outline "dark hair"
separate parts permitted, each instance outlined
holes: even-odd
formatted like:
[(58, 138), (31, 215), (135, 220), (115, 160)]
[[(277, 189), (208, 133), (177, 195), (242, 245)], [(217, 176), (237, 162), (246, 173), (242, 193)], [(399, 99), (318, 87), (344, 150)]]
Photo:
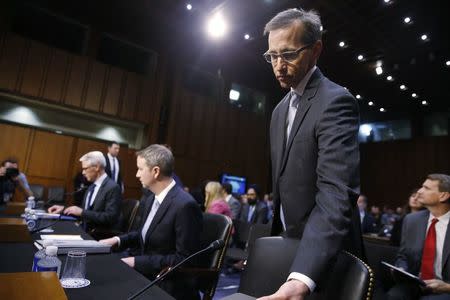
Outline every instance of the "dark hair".
[(226, 182), (227, 183), (223, 183), (222, 186), (224, 190), (227, 194), (232, 194), (232, 185), (230, 183)]
[(257, 198), (260, 198), (261, 194), (261, 191), (258, 185), (256, 184), (250, 184), (247, 189), (247, 191), (250, 189), (254, 189), (255, 192), (257, 196)]
[(111, 147), (115, 144), (120, 146), (121, 145), (117, 142), (115, 141), (111, 141), (109, 142), (108, 143), (108, 147)]
[(450, 192), (450, 176), (445, 174), (429, 174), (427, 177), (427, 179), (434, 181), (438, 181), (439, 182), (438, 186), (439, 190), (439, 192)]
[(1, 162), (1, 166), (6, 166), (4, 165), (8, 162), (14, 164), (18, 164), (18, 160), (14, 157), (9, 157), (5, 159)]

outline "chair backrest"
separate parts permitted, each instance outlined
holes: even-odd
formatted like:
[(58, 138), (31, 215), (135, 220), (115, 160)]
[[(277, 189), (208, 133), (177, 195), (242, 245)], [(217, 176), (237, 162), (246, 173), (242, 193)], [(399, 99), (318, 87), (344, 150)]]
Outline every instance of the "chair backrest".
[[(266, 237), (257, 239), (250, 252), (248, 261), (241, 278), (239, 292), (255, 297), (259, 297), (274, 293), (286, 280), (289, 274), (291, 265), (297, 252), (299, 240), (279, 237)], [(326, 286), (322, 293), (332, 291), (333, 299), (342, 300), (355, 300), (370, 299), (373, 282), (373, 273), (367, 265), (355, 256), (343, 250), (338, 256), (336, 263), (330, 272)]]
[(220, 239), (224, 241), (225, 243), (224, 247), (211, 253), (202, 255), (198, 258), (197, 262), (199, 267), (185, 270), (183, 270), (188, 273), (188, 276), (196, 277), (197, 287), (203, 294), (203, 299), (212, 299), (214, 295), (218, 280), (220, 271), (223, 264), (224, 258), (232, 232), (232, 222), (230, 218), (225, 215), (204, 213), (203, 216), (203, 227), (200, 236), (201, 244), (201, 248), (205, 248), (214, 241)]
[(44, 192), (44, 186), (39, 184), (30, 184), (30, 188), (34, 196), (36, 201), (40, 201), (43, 200)]
[(259, 238), (266, 237), (270, 236), (272, 224), (253, 224), (251, 225), (246, 247), (247, 251), (251, 251), (250, 250), (254, 245), (255, 241)]
[(381, 261), (385, 261), (389, 263), (394, 264), (399, 247), (387, 245), (384, 245), (363, 239), (364, 246), (368, 264), (373, 270), (377, 280), (383, 289), (387, 290), (394, 285), (394, 281), (391, 275), (389, 270), (381, 265)]
[(64, 197), (65, 191), (64, 187), (60, 186), (55, 186), (51, 187), (48, 187), (48, 194), (47, 201), (47, 205), (52, 205), (56, 204), (60, 205), (64, 205), (65, 201)]
[(139, 200), (135, 199), (123, 199), (122, 201), (121, 208), (122, 222), (121, 231), (126, 233), (130, 231), (133, 225), (134, 220), (140, 203)]

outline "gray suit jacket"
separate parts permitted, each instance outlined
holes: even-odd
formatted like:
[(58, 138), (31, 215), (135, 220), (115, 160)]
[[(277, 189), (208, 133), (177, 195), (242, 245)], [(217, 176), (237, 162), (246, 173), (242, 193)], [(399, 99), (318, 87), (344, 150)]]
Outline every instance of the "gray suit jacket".
[[(403, 221), (401, 243), (396, 260), (396, 265), (403, 268), (414, 275), (419, 275), (421, 264), (423, 247), (426, 236), (427, 224), (429, 216), (429, 210), (425, 210), (406, 215)], [(450, 282), (450, 223), (449, 223), (446, 234), (443, 248), (442, 265), (442, 279), (447, 282)]]
[(229, 198), (228, 204), (230, 207), (231, 212), (232, 216), (232, 219), (239, 219), (239, 216), (241, 208), (241, 203), (236, 198), (231, 195), (230, 200)]
[(94, 228), (115, 229), (119, 229), (119, 224), (121, 201), (121, 189), (110, 177), (106, 177), (99, 189), (92, 206), (87, 210), (84, 209), (88, 194), (88, 192), (85, 193), (82, 205), (83, 211), (81, 217), (82, 221), (87, 223), (87, 229), (90, 230)]
[(273, 111), (270, 126), (270, 135), (274, 205), (274, 216), (272, 234), (278, 234), (283, 231), (280, 219), (280, 204), (282, 204), (286, 225), (286, 236), (301, 239), (296, 257), (290, 271), (305, 274), (317, 284), (324, 280), (339, 251), (345, 248), (357, 255), (362, 255), (362, 242), (360, 232), (359, 213), (356, 208), (356, 200), (359, 193), (359, 148), (358, 144), (359, 112), (357, 102), (347, 90), (325, 78), (317, 67), (310, 79), (301, 98), (286, 146), (286, 120), (290, 97), (285, 97)]

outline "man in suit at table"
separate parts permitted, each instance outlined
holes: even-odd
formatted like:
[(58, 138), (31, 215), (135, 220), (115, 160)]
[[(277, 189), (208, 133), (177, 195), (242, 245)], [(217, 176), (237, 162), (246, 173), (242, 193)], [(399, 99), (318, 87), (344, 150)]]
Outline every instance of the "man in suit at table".
[(104, 155), (106, 163), (105, 171), (110, 178), (113, 179), (121, 188), (123, 192), (123, 185), (121, 171), (121, 163), (118, 157), (120, 150), (120, 146), (117, 142), (113, 141), (111, 141), (108, 145), (108, 152)]
[(320, 16), (315, 12), (298, 9), (289, 9), (276, 15), (265, 27), (265, 33), (268, 33), (268, 50), (263, 56), (271, 65), (275, 76), (282, 88), (290, 90), (273, 111), (270, 126), (270, 135), (274, 205), (274, 216), (272, 234), (283, 234), (288, 237), (300, 239), (299, 247), (287, 280), (276, 293), (261, 299), (304, 299), (310, 293), (312, 297), (328, 299), (326, 292), (327, 275), (340, 251), (346, 249), (357, 255), (361, 255), (362, 247), (359, 216), (355, 203), (359, 193), (359, 148), (358, 143), (359, 111), (357, 102), (347, 90), (326, 78), (316, 65), (322, 49)]
[(75, 206), (66, 207), (59, 205), (53, 205), (47, 210), (51, 213), (62, 213), (73, 216), (80, 217), (84, 230), (89, 231), (94, 228), (111, 229), (118, 229), (119, 223), (121, 200), (121, 193), (120, 188), (113, 180), (109, 178), (105, 172), (105, 167), (106, 163), (103, 154), (99, 151), (92, 151), (79, 158), (82, 165), (82, 173), (88, 181), (92, 183), (86, 191), (84, 197), (81, 207)]
[[(174, 166), (174, 159), (170, 150), (161, 145), (152, 145), (136, 153), (138, 170), (136, 175), (144, 187), (153, 192), (140, 203), (140, 209), (137, 219), (142, 221), (137, 230), (124, 235), (100, 241), (112, 246), (118, 246), (123, 249), (132, 248), (129, 256), (121, 259), (128, 265), (151, 279), (155, 278), (159, 272), (169, 266), (173, 266), (199, 249), (200, 245), (199, 234), (202, 230), (202, 214), (199, 206), (191, 196), (178, 186), (172, 177)], [(176, 275), (166, 279), (159, 286), (177, 299), (198, 299), (199, 295), (191, 278), (185, 278)]]
[(401, 242), (395, 264), (406, 271), (422, 278), (426, 284), (426, 288), (421, 290), (418, 285), (403, 283), (396, 284), (388, 293), (388, 299), (411, 299), (431, 300), (450, 299), (450, 218), (450, 176), (443, 174), (430, 174), (422, 185), (418, 192), (418, 201), (428, 209), (406, 215), (403, 222)]

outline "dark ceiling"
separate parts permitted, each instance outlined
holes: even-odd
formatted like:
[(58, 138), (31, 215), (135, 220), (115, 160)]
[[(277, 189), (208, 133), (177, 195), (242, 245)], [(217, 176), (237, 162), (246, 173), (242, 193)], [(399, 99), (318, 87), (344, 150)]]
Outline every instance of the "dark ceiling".
[[(267, 37), (262, 35), (264, 24), (279, 11), (293, 7), (313, 8), (321, 14), (324, 30), (324, 49), (318, 65), (329, 78), (346, 87), (355, 95), (360, 94), (361, 117), (363, 121), (405, 118), (422, 115), (431, 112), (450, 112), (450, 67), (445, 65), (450, 58), (450, 23), (448, 1), (393, 0), (386, 4), (383, 0), (318, 0), (314, 1), (266, 0), (195, 0), (189, 1), (169, 0), (151, 1), (147, 0), (121, 1), (80, 1), (72, 2), (35, 0), (32, 4), (41, 6), (87, 25), (98, 31), (109, 32), (146, 47), (166, 52), (174, 63), (184, 62), (215, 73), (219, 68), (224, 76), (233, 81), (265, 92), (272, 97), (274, 105), (283, 94), (272, 75), (271, 67), (263, 59), (261, 54), (267, 50)], [(229, 32), (223, 40), (209, 40), (205, 33), (204, 25), (208, 16), (220, 10), (229, 23)], [(379, 76), (374, 72), (377, 61), (382, 61), (383, 74)], [(413, 19), (411, 24), (404, 24), (403, 19), (408, 16)], [(338, 45), (340, 41), (345, 41), (347, 47), (341, 49)], [(428, 34), (428, 41), (421, 41), (421, 34)], [(190, 11), (185, 8), (188, 1), (194, 8)], [(356, 60), (359, 53), (366, 58), (362, 61)], [(252, 36), (248, 41), (243, 38), (246, 32)], [(406, 85), (407, 91), (400, 91), (400, 84)], [(391, 82), (385, 79), (389, 74), (395, 79)], [(411, 93), (419, 94), (417, 99), (412, 98)], [(425, 106), (420, 103), (425, 100), (429, 103)], [(375, 105), (369, 106), (368, 101), (373, 101)], [(387, 112), (380, 112), (382, 106)]]

